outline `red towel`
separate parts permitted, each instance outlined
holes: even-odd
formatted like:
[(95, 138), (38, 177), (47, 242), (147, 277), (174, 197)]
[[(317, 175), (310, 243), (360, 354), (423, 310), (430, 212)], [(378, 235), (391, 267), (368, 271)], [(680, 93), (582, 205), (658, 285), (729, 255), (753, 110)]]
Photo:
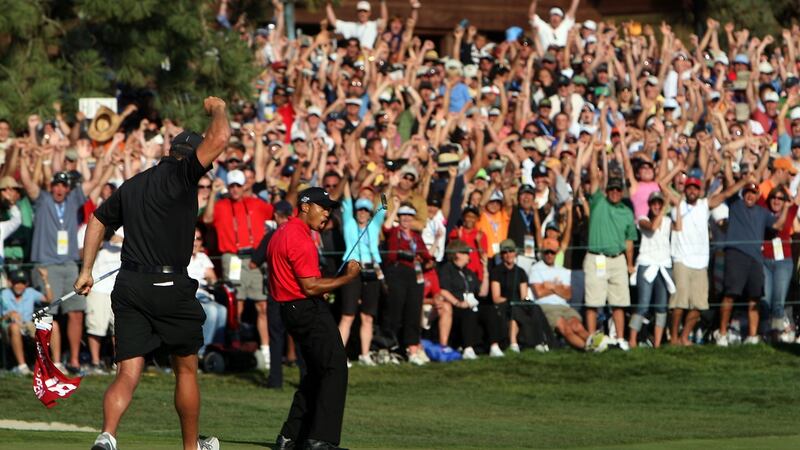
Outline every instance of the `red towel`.
[(40, 320), (36, 320), (36, 343), (37, 357), (34, 369), (33, 384), (33, 390), (38, 399), (48, 408), (56, 407), (56, 400), (60, 398), (69, 398), (78, 387), (81, 381), (81, 377), (68, 378), (56, 367), (51, 359), (49, 350), (53, 316), (49, 315)]

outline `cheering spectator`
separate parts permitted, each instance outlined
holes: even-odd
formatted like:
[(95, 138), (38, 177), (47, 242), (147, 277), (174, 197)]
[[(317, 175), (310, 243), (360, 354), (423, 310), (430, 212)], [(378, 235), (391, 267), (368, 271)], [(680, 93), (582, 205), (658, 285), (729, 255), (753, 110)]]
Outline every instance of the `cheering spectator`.
[[(0, 298), (2, 315), (0, 317), (4, 343), (9, 341), (18, 365), (12, 369), (12, 373), (20, 375), (28, 375), (32, 373), (26, 363), (23, 346), (23, 336), (33, 337), (35, 329), (33, 322), (34, 307), (37, 302), (52, 302), (52, 291), (49, 287), (46, 268), (39, 268), (40, 276), (45, 283), (47, 293), (44, 294), (30, 287), (27, 274), (21, 270), (13, 271), (9, 277), (11, 287), (0, 291)], [(53, 321), (53, 336), (50, 344), (59, 340), (57, 323)]]
[(575, 22), (575, 14), (581, 0), (572, 0), (570, 7), (565, 17), (564, 11), (558, 7), (551, 8), (549, 12), (549, 21), (545, 21), (540, 18), (536, 12), (538, 0), (533, 0), (530, 5), (529, 10), (530, 23), (533, 28), (538, 34), (539, 41), (543, 49), (548, 50), (553, 46), (557, 48), (566, 46), (568, 35)]
[(379, 20), (370, 20), (371, 10), (371, 4), (367, 1), (360, 1), (356, 4), (357, 18), (358, 22), (350, 22), (337, 19), (335, 13), (332, 3), (329, 0), (326, 5), (326, 10), (328, 21), (331, 25), (335, 26), (336, 32), (341, 34), (347, 39), (356, 38), (362, 47), (371, 49), (380, 33), (385, 27), (388, 21), (388, 10), (385, 0), (380, 0), (381, 16)]

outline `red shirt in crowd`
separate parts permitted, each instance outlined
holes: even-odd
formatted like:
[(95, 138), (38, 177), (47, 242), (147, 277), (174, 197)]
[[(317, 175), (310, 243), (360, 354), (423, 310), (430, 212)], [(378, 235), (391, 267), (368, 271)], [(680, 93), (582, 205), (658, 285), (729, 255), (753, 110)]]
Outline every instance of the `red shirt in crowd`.
[[(399, 263), (409, 267), (414, 268), (414, 260), (400, 255), (401, 251), (408, 255), (412, 253), (421, 258), (423, 262), (433, 260), (425, 245), (419, 232), (411, 230), (406, 234), (398, 227), (394, 227), (389, 229), (385, 229), (388, 254), (386, 259), (389, 264)], [(415, 248), (412, 251), (412, 241)]]
[(481, 282), (483, 279), (483, 265), (480, 256), (482, 254), (488, 254), (488, 241), (486, 235), (476, 228), (469, 230), (463, 227), (452, 230), (448, 238), (449, 242), (455, 239), (463, 240), (473, 251), (470, 254), (470, 261), (466, 267), (474, 272)]
[(285, 302), (307, 298), (299, 285), (298, 278), (320, 277), (319, 255), (308, 225), (298, 217), (291, 217), (288, 221), (277, 229), (271, 238), (267, 250), (268, 276), (269, 291), (274, 299), (279, 302)]
[(258, 245), (265, 233), (265, 221), (272, 219), (274, 206), (258, 198), (252, 197), (246, 197), (235, 202), (227, 198), (219, 200), (214, 207), (214, 226), (217, 232), (219, 252), (224, 253), (236, 253), (244, 249), (255, 249)]
[[(783, 259), (792, 259), (792, 254), (791, 250), (792, 234), (794, 220), (797, 215), (798, 209), (798, 205), (791, 205), (788, 210), (785, 222), (781, 230), (777, 232), (777, 236), (773, 230), (767, 230), (768, 236), (780, 238), (782, 242)], [(763, 256), (769, 260), (774, 260), (775, 256), (772, 239), (768, 239), (764, 241), (762, 252)], [(766, 200), (760, 200), (759, 203), (761, 206), (766, 208)]]

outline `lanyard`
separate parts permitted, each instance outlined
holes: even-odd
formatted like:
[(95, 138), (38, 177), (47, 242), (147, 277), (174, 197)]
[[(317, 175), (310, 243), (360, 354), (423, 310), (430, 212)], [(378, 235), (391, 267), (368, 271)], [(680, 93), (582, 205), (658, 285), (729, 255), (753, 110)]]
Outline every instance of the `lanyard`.
[(55, 203), (55, 208), (58, 219), (60, 224), (63, 230), (64, 224), (65, 206), (65, 202), (61, 202), (63, 203)]
[(413, 234), (410, 236), (406, 236), (405, 232), (402, 230), (398, 230), (399, 232), (400, 237), (404, 240), (409, 244), (409, 248), (412, 253), (416, 254), (417, 250), (417, 244), (415, 239), (414, 238)]
[[(242, 199), (241, 203), (242, 203), (247, 221), (248, 238), (250, 244), (248, 248), (253, 248), (253, 239), (252, 234), (251, 219), (248, 212), (245, 199)], [(233, 223), (234, 232), (236, 243), (236, 248), (238, 252), (240, 245), (238, 229), (238, 221), (236, 217), (234, 206), (234, 202), (231, 200), (231, 211)]]
[[(374, 259), (372, 253), (371, 243), (369, 234), (371, 233), (367, 230), (364, 234), (366, 238), (364, 245), (366, 245), (368, 249), (369, 261), (364, 261), (362, 253), (362, 245), (360, 242), (358, 243), (359, 261), (363, 263), (367, 263), (370, 264), (374, 263)], [(364, 230), (359, 230), (360, 232)]]
[(469, 284), (467, 278), (463, 272), (464, 269), (458, 268), (457, 267), (458, 272), (462, 279), (464, 283), (465, 290), (464, 292), (465, 294), (471, 292), (469, 286)]
[(519, 212), (526, 227), (526, 231), (530, 231), (532, 223), (533, 223), (533, 215), (531, 214), (527, 214), (521, 209), (520, 208)]

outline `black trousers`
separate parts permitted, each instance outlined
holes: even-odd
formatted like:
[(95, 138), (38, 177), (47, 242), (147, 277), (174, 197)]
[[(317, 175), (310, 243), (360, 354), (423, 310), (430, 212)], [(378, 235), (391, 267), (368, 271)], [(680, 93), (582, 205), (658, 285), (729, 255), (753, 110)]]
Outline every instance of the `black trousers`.
[(284, 325), (302, 352), (306, 368), (306, 374), (301, 378), (300, 385), (294, 396), (288, 417), (283, 426), (281, 434), (300, 443), (307, 439), (321, 440), (337, 445), (340, 441), (346, 395), (348, 377), (347, 360), (338, 327), (326, 303), (320, 299), (306, 299), (279, 304)]
[(476, 347), (480, 342), (480, 330), (479, 313), (469, 308), (463, 308), (453, 307), (453, 328), (458, 331), (461, 338), (462, 347)]
[(267, 301), (268, 331), (270, 346), (270, 369), (267, 381), (267, 388), (281, 388), (283, 383), (283, 374), (282, 359), (286, 341), (286, 330), (281, 317), (281, 310), (280, 303), (277, 302), (270, 296)]
[(403, 347), (419, 344), (421, 331), (421, 320), (424, 286), (416, 282), (416, 273), (413, 268), (400, 264), (395, 264), (387, 269), (386, 278), (389, 290), (386, 310), (383, 315), (383, 329), (398, 337)]

